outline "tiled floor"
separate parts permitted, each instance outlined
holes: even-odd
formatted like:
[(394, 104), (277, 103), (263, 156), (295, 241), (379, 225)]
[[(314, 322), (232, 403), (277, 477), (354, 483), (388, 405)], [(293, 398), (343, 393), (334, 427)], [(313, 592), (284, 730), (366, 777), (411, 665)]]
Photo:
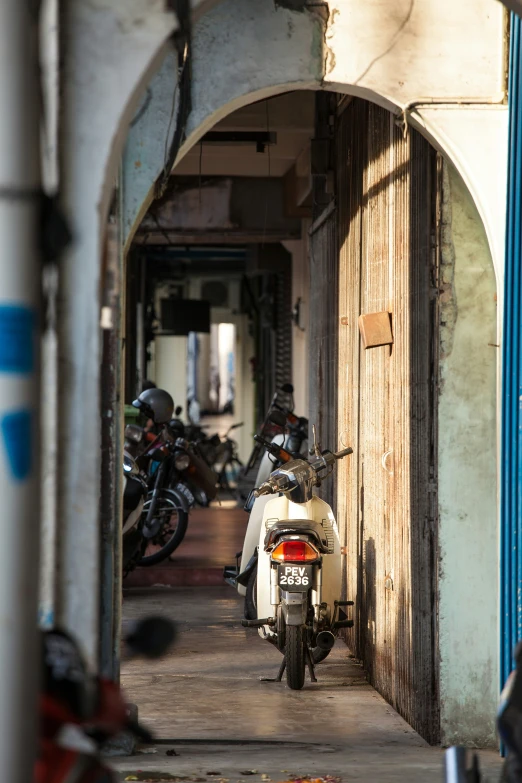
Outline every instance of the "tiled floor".
[(157, 566), (137, 569), (129, 575), (125, 581), (125, 587), (142, 587), (155, 585), (176, 586), (193, 586), (198, 585), (219, 586), (223, 584), (223, 566), (235, 563), (235, 556), (242, 548), (248, 517), (244, 511), (224, 502), (223, 506), (205, 509), (197, 508), (191, 512), (186, 536), (179, 548), (174, 552), (170, 559)]

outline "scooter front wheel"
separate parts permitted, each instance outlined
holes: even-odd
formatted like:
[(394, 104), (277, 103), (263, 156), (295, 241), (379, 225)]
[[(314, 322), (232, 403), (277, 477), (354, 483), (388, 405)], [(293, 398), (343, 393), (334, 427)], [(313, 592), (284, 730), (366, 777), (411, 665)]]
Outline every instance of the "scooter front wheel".
[(305, 681), (305, 667), (306, 663), (305, 656), (306, 632), (302, 626), (286, 625), (286, 641), (285, 650), (287, 683), (288, 687), (294, 690), (301, 690)]

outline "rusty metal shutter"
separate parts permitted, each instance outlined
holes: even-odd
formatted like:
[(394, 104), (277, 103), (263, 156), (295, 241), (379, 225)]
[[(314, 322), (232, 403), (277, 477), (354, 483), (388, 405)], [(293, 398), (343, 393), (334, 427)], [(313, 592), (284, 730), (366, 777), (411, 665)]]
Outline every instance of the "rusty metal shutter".
[[(338, 443), (337, 420), (337, 400), (338, 370), (337, 353), (338, 325), (338, 273), (337, 214), (333, 200), (310, 229), (310, 406), (309, 415), (310, 427), (315, 423), (318, 439), (324, 448), (336, 449)], [(321, 489), (320, 494), (335, 510), (336, 502), (333, 481), (327, 481)]]
[(275, 379), (274, 390), (286, 383), (292, 382), (292, 272), (291, 261), (282, 268), (276, 279), (275, 313), (276, 323), (276, 350)]
[[(337, 513), (347, 550), (346, 587), (348, 597), (356, 599), (355, 628), (347, 635), (348, 643), (365, 664), (370, 680), (386, 698), (429, 742), (439, 740), (438, 675), (436, 656), (436, 574), (435, 377), (436, 314), (430, 294), (434, 263), (433, 243), (437, 187), (435, 154), (429, 144), (411, 128), (404, 138), (392, 114), (376, 106), (355, 98), (339, 118), (337, 137), (337, 194), (339, 221), (338, 375), (339, 383), (337, 426), (342, 442), (354, 445), (355, 455), (338, 470)], [(362, 350), (359, 336), (358, 315), (383, 311), (391, 312), (394, 345)]]

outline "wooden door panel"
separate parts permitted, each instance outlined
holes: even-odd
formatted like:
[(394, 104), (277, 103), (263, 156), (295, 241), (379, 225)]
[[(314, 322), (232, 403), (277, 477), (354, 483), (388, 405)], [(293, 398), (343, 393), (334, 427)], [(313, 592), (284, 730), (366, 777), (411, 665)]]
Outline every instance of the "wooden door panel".
[[(356, 598), (356, 628), (346, 636), (356, 655), (363, 659), (373, 685), (427, 738), (436, 742), (438, 730), (437, 695), (437, 670), (434, 639), (436, 611), (435, 556), (436, 546), (434, 452), (435, 413), (434, 388), (436, 373), (434, 369), (435, 317), (430, 298), (436, 182), (434, 178), (435, 153), (421, 136), (410, 129), (405, 138), (389, 112), (360, 100), (353, 100), (340, 118), (337, 139), (337, 190), (339, 221), (339, 310), (338, 369), (339, 383), (337, 425), (345, 440), (352, 440), (356, 453), (337, 473), (338, 516), (348, 549), (346, 568), (347, 597)], [(391, 312), (394, 345), (363, 350), (357, 327), (358, 314), (385, 311)]]

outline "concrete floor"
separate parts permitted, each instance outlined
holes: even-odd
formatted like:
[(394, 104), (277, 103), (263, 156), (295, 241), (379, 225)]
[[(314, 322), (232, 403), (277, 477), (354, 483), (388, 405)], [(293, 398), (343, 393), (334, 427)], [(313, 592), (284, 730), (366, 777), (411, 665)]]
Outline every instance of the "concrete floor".
[[(216, 779), (222, 783), (260, 783), (289, 780), (292, 776), (339, 777), (347, 781), (443, 781), (443, 751), (429, 747), (365, 681), (363, 670), (349, 657), (347, 649), (339, 642), (330, 657), (318, 667), (318, 684), (307, 683), (301, 692), (290, 691), (286, 685), (259, 681), (261, 677), (275, 676), (281, 660), (279, 652), (260, 639), (256, 631), (241, 628), (241, 604), (231, 587), (215, 588), (187, 588), (132, 590), (125, 592), (124, 616), (127, 620), (146, 614), (162, 613), (178, 621), (181, 633), (178, 643), (169, 656), (155, 663), (136, 661), (125, 664), (121, 680), (128, 699), (139, 706), (140, 720), (154, 732), (158, 742), (135, 756), (119, 760), (115, 764), (123, 779), (209, 781)], [(480, 755), (489, 780), (498, 780), (499, 760), (495, 753), (485, 752)], [(167, 755), (173, 749), (178, 755)]]

